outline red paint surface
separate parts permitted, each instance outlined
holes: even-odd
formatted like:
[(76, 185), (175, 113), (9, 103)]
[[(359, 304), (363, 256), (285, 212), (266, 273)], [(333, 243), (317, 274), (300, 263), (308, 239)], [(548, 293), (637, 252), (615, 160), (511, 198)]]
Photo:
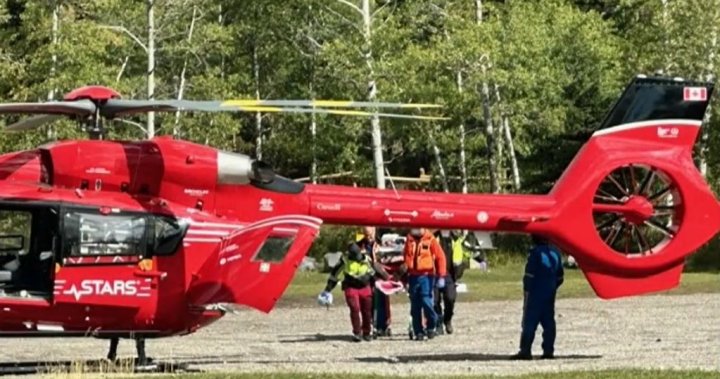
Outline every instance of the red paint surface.
[[(217, 151), (206, 146), (164, 138), (132, 142), (106, 141), (61, 141), (32, 151), (0, 155), (0, 193), (4, 200), (38, 201), (171, 215), (191, 223), (180, 249), (170, 256), (153, 257), (153, 270), (141, 271), (138, 266), (141, 256), (124, 256), (121, 261), (64, 259), (56, 257), (62, 268), (54, 275), (55, 293), (50, 300), (1, 298), (0, 307), (5, 309), (0, 322), (0, 331), (19, 335), (39, 333), (23, 324), (28, 322), (62, 326), (63, 332), (96, 335), (126, 334), (132, 331), (158, 336), (190, 333), (218, 319), (224, 313), (207, 307), (219, 303), (236, 303), (269, 312), (284, 292), (318, 232), (320, 223), (409, 227), (414, 226), (545, 234), (566, 252), (574, 256), (597, 294), (605, 299), (671, 289), (678, 284), (684, 260), (717, 233), (720, 222), (720, 209), (715, 197), (693, 164), (691, 152), (699, 128), (682, 126), (673, 139), (662, 138), (657, 128), (671, 128), (675, 125), (660, 121), (641, 127), (591, 137), (548, 195), (472, 195), (384, 190), (308, 184), (300, 194), (275, 193), (247, 185), (217, 185)], [(631, 163), (655, 167), (667, 173), (677, 185), (681, 200), (679, 227), (674, 238), (651, 255), (629, 258), (613, 251), (598, 237), (593, 220), (593, 197), (601, 181), (616, 168)], [(265, 261), (257, 255), (263, 244), (270, 239), (291, 238), (287, 254), (280, 261)], [(653, 209), (640, 197), (623, 205), (627, 219), (641, 223)]]

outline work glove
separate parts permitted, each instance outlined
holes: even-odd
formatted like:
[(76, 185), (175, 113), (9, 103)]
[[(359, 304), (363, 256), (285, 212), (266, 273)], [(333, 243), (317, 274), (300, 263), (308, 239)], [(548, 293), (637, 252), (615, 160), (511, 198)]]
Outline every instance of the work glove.
[(323, 291), (323, 292), (319, 294), (317, 300), (319, 305), (324, 306), (329, 306), (331, 305), (333, 301), (333, 297), (331, 293), (327, 291)]
[(442, 289), (445, 287), (445, 278), (443, 277), (441, 277), (437, 279), (437, 288)]

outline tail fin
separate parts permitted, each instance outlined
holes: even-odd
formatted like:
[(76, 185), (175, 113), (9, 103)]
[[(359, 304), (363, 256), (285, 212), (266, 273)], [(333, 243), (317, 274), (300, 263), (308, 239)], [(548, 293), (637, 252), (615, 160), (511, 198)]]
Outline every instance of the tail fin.
[(678, 78), (654, 77), (650, 78), (642, 75), (634, 78), (625, 89), (622, 95), (614, 105), (601, 124), (599, 129), (603, 130), (625, 124), (648, 121), (663, 120), (691, 120), (702, 122), (714, 87), (714, 83), (689, 81)]
[(677, 286), (685, 258), (714, 236), (720, 224), (720, 208), (712, 192), (695, 166), (692, 157), (692, 148), (697, 138), (713, 89), (713, 83), (695, 82), (680, 79), (638, 76), (632, 80), (616, 103), (561, 177), (551, 194), (564, 206), (550, 226), (558, 239), (557, 243), (574, 256), (596, 293), (604, 299), (666, 290)]

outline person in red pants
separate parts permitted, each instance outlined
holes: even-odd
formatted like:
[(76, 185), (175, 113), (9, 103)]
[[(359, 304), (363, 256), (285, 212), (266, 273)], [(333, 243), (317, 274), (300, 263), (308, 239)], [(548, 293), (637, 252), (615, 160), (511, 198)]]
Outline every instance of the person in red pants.
[(320, 298), (327, 298), (338, 282), (340, 273), (344, 276), (341, 287), (344, 292), (346, 301), (350, 311), (350, 317), (352, 325), (353, 340), (357, 342), (363, 340), (372, 341), (372, 306), (373, 294), (371, 282), (374, 277), (379, 276), (386, 279), (387, 275), (377, 263), (373, 262), (371, 258), (365, 254), (357, 244), (353, 243), (349, 246), (345, 255), (332, 270), (324, 291), (320, 294)]

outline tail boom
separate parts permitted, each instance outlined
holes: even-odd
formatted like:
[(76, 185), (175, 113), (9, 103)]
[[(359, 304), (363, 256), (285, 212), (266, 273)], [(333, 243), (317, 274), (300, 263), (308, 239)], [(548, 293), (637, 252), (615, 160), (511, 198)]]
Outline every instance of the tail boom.
[(308, 185), (306, 189), (309, 200), (309, 214), (332, 224), (365, 225), (400, 227), (422, 227), (446, 229), (458, 229), (487, 230), (531, 233), (537, 230), (532, 222), (551, 219), (556, 203), (553, 197), (541, 195), (467, 195), (440, 193), (384, 190), (322, 185)]

